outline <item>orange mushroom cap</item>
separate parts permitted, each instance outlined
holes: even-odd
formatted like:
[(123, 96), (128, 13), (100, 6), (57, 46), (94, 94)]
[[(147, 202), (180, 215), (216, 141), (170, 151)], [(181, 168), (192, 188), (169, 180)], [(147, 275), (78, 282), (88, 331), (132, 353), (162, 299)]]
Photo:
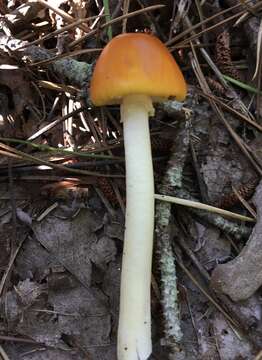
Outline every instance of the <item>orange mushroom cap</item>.
[(128, 95), (147, 95), (152, 97), (153, 101), (157, 101), (175, 97), (179, 102), (185, 98), (187, 89), (183, 75), (176, 62), (163, 43), (158, 39), (152, 35), (141, 33), (128, 33), (117, 36), (110, 41), (103, 50), (96, 64), (91, 82), (91, 87), (90, 91), (91, 99), (94, 105), (99, 106), (120, 103), (122, 98)]

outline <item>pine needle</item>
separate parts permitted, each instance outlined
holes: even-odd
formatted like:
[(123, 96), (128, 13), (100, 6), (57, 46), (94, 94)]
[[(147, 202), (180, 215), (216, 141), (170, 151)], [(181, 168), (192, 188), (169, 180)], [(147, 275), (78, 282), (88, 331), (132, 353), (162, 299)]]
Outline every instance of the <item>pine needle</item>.
[(255, 222), (255, 219), (248, 217), (235, 213), (219, 208), (201, 203), (193, 201), (165, 195), (155, 194), (154, 197), (158, 200), (174, 203), (176, 204), (185, 206), (199, 209), (204, 210), (222, 215), (228, 217), (229, 217), (243, 221), (251, 222)]

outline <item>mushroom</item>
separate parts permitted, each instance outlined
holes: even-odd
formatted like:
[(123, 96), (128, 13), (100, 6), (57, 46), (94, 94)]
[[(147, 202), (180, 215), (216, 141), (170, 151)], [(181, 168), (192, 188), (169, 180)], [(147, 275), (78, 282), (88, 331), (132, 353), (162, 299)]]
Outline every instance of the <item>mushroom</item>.
[(120, 309), (117, 346), (118, 360), (146, 360), (152, 353), (150, 295), (151, 271), (154, 223), (154, 184), (152, 158), (148, 117), (154, 115), (153, 102), (163, 101), (173, 96), (179, 101), (184, 100), (186, 93), (186, 84), (183, 76), (177, 64), (163, 43), (152, 35), (141, 33), (127, 33), (115, 37), (104, 48), (95, 66), (91, 82), (90, 94), (92, 103), (97, 106), (120, 104), (121, 110), (121, 122), (123, 122), (126, 172), (126, 207), (124, 245), (122, 264), (120, 298)]

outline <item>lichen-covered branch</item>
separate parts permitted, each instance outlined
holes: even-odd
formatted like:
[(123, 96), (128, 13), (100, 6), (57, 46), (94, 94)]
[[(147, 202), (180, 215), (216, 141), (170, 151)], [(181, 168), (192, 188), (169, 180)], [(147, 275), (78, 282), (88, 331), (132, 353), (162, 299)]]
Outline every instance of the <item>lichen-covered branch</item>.
[(156, 249), (158, 256), (159, 267), (161, 274), (161, 301), (163, 309), (164, 323), (164, 328), (167, 344), (174, 342), (178, 342), (182, 339), (182, 334), (180, 326), (177, 299), (176, 272), (175, 261), (171, 243), (170, 225), (171, 209), (171, 204), (168, 203), (158, 202), (156, 208), (156, 230), (157, 242)]
[[(239, 224), (239, 223), (228, 220), (217, 214), (211, 213), (207, 211), (203, 210), (190, 208), (189, 211), (193, 214), (198, 218), (199, 222), (204, 222), (214, 226), (230, 235), (234, 236), (236, 239), (247, 238), (251, 233), (252, 229), (244, 225)], [(187, 191), (183, 189), (179, 189), (176, 193), (176, 197), (177, 196), (181, 198), (193, 201), (198, 201), (197, 199), (190, 195)]]
[[(163, 310), (165, 339), (165, 343), (171, 348), (171, 352), (175, 353), (177, 345), (180, 341), (182, 337), (182, 332), (180, 326), (179, 313), (177, 299), (178, 291), (177, 293), (176, 272), (175, 259), (172, 247), (172, 235), (170, 232), (171, 204), (168, 203), (158, 202), (156, 208), (156, 249), (161, 277), (161, 301)], [(182, 174), (189, 144), (188, 133), (183, 124), (179, 130), (175, 142), (176, 151), (174, 151), (172, 158), (168, 164), (166, 172), (163, 178), (162, 186), (160, 185), (159, 191), (163, 192), (165, 188), (175, 191), (174, 188), (182, 186)], [(180, 146), (177, 147), (178, 142)]]
[[(66, 81), (70, 82), (70, 84), (78, 86), (81, 88), (88, 82), (91, 76), (92, 72), (92, 65), (85, 62), (78, 61), (74, 59), (68, 58), (63, 58), (46, 65), (48, 69), (56, 74), (62, 81)], [(0, 49), (5, 52), (11, 51), (15, 52), (16, 56), (21, 58), (24, 57), (28, 58), (32, 63), (50, 59), (55, 56), (46, 49), (42, 48), (35, 45), (28, 45), (28, 42), (19, 40), (11, 36), (8, 36), (4, 34), (0, 34)]]

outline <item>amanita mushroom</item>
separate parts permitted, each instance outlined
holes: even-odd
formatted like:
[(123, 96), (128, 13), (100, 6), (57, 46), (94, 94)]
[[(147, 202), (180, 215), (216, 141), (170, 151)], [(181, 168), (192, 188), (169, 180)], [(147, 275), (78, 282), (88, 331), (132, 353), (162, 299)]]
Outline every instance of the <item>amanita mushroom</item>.
[(126, 212), (124, 246), (122, 264), (120, 300), (120, 309), (118, 333), (118, 360), (146, 360), (152, 352), (151, 329), (150, 291), (154, 222), (154, 182), (148, 117), (154, 115), (153, 102), (163, 101), (171, 97), (175, 97), (179, 101), (183, 100), (186, 94), (186, 85), (182, 74), (174, 59), (162, 42), (152, 35), (141, 33), (130, 33), (120, 35), (112, 39), (103, 50), (96, 64), (91, 82), (91, 99), (94, 105), (98, 106), (116, 104), (121, 104), (121, 119), (123, 123), (126, 166)]

